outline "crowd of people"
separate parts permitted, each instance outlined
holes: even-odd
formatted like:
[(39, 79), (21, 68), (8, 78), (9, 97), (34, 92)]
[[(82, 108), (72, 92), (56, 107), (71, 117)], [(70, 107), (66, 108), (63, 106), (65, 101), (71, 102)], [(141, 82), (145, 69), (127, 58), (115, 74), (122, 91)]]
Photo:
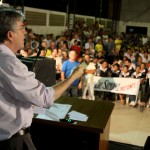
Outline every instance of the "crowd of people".
[[(76, 22), (73, 30), (66, 28), (63, 34), (55, 37), (53, 34), (47, 34), (47, 36), (34, 34), (32, 30), (27, 27), (27, 21), (23, 21), (23, 16), (19, 12), (12, 8), (0, 7), (0, 86), (0, 142), (0, 150), (36, 150), (36, 148), (32, 141), (30, 133), (30, 128), (34, 114), (33, 107), (36, 106), (43, 108), (50, 108), (54, 102), (56, 100), (62, 96), (80, 97), (83, 99), (95, 100), (96, 98), (112, 100), (116, 98), (120, 100), (121, 104), (125, 104), (126, 97), (129, 99), (129, 103), (132, 107), (137, 105), (135, 96), (133, 95), (116, 94), (107, 92), (94, 92), (94, 76), (106, 77), (135, 78), (140, 79), (140, 85), (139, 94), (140, 106), (149, 106), (150, 89), (149, 85), (150, 71), (149, 65), (150, 59), (150, 46), (148, 37), (146, 35), (128, 34), (123, 33), (119, 35), (112, 32), (106, 32), (98, 22), (90, 26), (86, 26), (85, 22), (79, 21)], [(57, 84), (47, 88), (43, 83), (36, 79), (33, 71), (28, 70), (27, 66), (24, 64), (17, 58), (18, 54), (24, 57), (34, 57), (38, 58), (40, 56), (47, 59), (54, 59), (56, 63), (56, 76)]]
[(49, 58), (56, 60), (56, 81), (58, 82), (62, 81), (68, 77), (74, 67), (75, 68), (78, 64), (82, 64), (85, 68), (84, 74), (81, 78), (76, 80), (68, 89), (64, 94), (65, 95), (80, 97), (84, 99), (88, 99), (92, 100), (99, 99), (120, 100), (121, 104), (126, 104), (128, 98), (130, 106), (137, 106), (137, 103), (135, 95), (113, 94), (106, 92), (98, 92), (94, 91), (94, 76), (107, 77), (134, 78), (140, 79), (140, 86), (138, 98), (140, 104), (149, 107), (149, 96), (147, 90), (149, 90), (149, 86), (150, 70), (149, 66), (150, 58), (150, 44), (149, 39), (147, 35), (141, 35), (133, 33), (125, 34), (127, 33), (121, 33), (119, 36), (117, 33), (109, 31), (105, 31), (103, 26), (97, 21), (91, 26), (87, 26), (85, 22), (81, 21), (76, 21), (73, 31), (66, 27), (65, 31), (60, 35), (55, 37), (54, 34), (40, 35), (34, 34), (32, 30), (27, 28), (27, 33), (25, 41), (25, 47), (18, 52), (24, 57), (28, 57), (37, 56), (39, 49), (39, 45), (42, 46), (42, 51), (41, 49), (39, 55), (44, 57)]

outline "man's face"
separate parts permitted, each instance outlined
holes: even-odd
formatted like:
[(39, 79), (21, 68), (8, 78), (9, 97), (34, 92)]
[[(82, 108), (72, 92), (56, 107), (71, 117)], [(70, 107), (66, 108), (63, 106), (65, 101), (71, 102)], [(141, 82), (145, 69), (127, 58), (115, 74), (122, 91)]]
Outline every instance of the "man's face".
[(55, 42), (51, 42), (50, 47), (55, 47)]
[(78, 35), (75, 35), (75, 37), (73, 37), (77, 40), (78, 39)]
[(13, 48), (13, 50), (14, 52), (19, 50), (20, 49), (24, 48), (24, 42), (26, 31), (24, 25), (22, 21), (17, 21), (15, 27), (14, 25), (13, 31), (9, 31), (11, 32), (11, 44)]
[(90, 56), (89, 55), (85, 55), (85, 59), (84, 59), (86, 63), (89, 63), (90, 61)]
[(75, 51), (70, 51), (69, 55), (69, 59), (72, 61), (76, 60), (77, 55)]
[(116, 67), (115, 65), (113, 68), (114, 71), (117, 71), (118, 69), (117, 65)]
[(128, 53), (130, 55), (132, 55), (132, 52), (129, 48)]
[(125, 65), (129, 66), (129, 62), (127, 61), (125, 61)]
[(41, 45), (46, 48), (47, 47), (47, 43), (46, 42), (42, 42)]
[(141, 68), (139, 67), (137, 67), (136, 70), (137, 73), (140, 73)]
[(123, 70), (123, 72), (126, 72), (124, 73), (128, 72), (128, 68), (126, 67), (124, 67)]
[(102, 65), (103, 68), (107, 68), (108, 65), (107, 62), (103, 62)]

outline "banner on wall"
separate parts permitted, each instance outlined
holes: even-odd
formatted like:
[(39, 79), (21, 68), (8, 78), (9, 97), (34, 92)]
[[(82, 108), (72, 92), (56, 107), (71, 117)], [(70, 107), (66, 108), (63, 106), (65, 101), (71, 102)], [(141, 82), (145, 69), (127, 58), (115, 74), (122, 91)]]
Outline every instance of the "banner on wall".
[(134, 95), (138, 95), (140, 84), (140, 79), (130, 78), (120, 78), (114, 77), (116, 78), (102, 77), (94, 76), (94, 90), (97, 91), (102, 91), (116, 93), (123, 94)]

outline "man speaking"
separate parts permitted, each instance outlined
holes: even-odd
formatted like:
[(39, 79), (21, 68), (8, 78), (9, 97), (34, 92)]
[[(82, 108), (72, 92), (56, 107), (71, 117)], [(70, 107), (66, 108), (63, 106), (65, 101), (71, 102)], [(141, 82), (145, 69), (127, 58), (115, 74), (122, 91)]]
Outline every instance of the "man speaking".
[(65, 80), (59, 84), (55, 85), (52, 87), (47, 87), (39, 81), (35, 79), (35, 73), (28, 71), (27, 67), (18, 59), (14, 53), (23, 48), (24, 46), (24, 40), (26, 32), (23, 22), (23, 18), (21, 14), (9, 8), (0, 7), (0, 150), (34, 150), (36, 149), (34, 145), (30, 136), (30, 126), (32, 122), (33, 112), (32, 106), (36, 105), (37, 106), (42, 107), (49, 108), (55, 100), (61, 96), (66, 89), (70, 86), (73, 81), (81, 76), (83, 72), (83, 68), (81, 65), (75, 68), (71, 75)]

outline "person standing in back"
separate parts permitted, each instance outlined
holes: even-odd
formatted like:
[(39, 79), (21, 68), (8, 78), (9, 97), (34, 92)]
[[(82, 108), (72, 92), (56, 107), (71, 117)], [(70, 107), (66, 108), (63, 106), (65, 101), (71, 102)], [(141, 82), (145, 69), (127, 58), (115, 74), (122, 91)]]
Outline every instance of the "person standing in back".
[[(63, 62), (62, 66), (61, 79), (63, 81), (69, 77), (71, 73), (80, 63), (76, 60), (77, 56), (77, 52), (73, 50), (72, 49), (69, 53), (69, 59)], [(68, 89), (64, 92), (63, 96), (65, 96), (78, 97), (78, 89), (82, 88), (81, 87), (81, 82), (80, 78), (79, 78), (75, 80)]]

